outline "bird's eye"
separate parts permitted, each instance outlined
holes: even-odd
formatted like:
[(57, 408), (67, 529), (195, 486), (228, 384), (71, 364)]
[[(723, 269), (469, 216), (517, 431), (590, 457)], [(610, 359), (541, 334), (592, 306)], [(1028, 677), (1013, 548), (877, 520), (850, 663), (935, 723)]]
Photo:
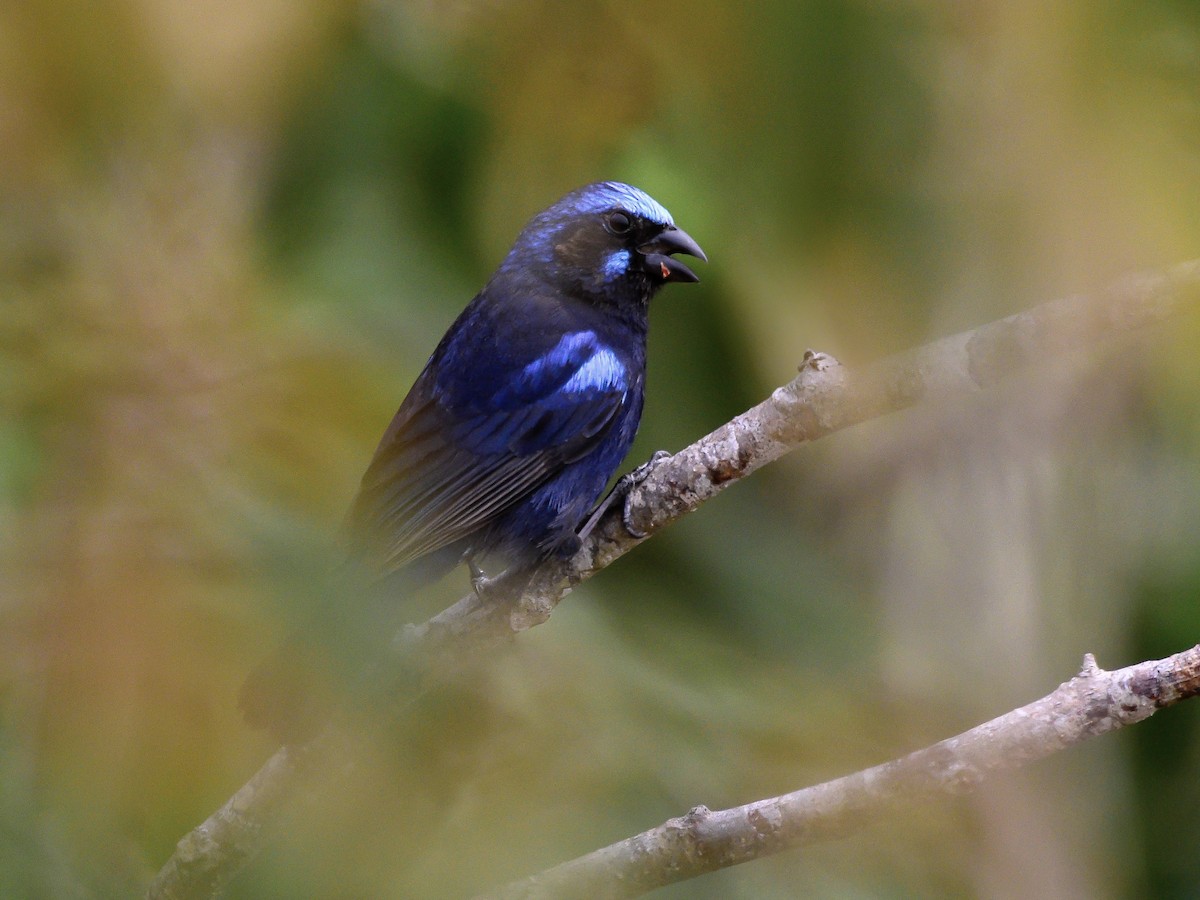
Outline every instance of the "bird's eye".
[(621, 211), (612, 211), (606, 218), (606, 227), (613, 235), (625, 235), (632, 229), (632, 221), (629, 215)]

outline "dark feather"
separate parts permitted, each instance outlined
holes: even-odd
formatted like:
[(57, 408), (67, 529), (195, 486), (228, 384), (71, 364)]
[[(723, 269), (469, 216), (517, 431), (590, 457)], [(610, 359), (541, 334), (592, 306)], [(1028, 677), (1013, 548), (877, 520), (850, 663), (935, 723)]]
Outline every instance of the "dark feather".
[[(396, 570), (415, 558), (439, 550), (467, 536), (529, 494), (564, 466), (585, 457), (602, 439), (629, 401), (629, 383), (623, 366), (597, 373), (608, 378), (578, 383), (575, 390), (563, 390), (597, 357), (616, 357), (587, 331), (571, 350), (536, 367), (522, 378), (528, 363), (516, 372), (492, 373), (498, 386), (491, 394), (476, 385), (457, 386), (444, 379), (436, 399), (423, 396), (435, 382), (428, 374), (439, 359), (436, 353), (379, 446), (349, 517), (349, 524), (374, 565), (384, 572)], [(456, 398), (468, 394), (477, 398), (475, 403), (454, 404)]]

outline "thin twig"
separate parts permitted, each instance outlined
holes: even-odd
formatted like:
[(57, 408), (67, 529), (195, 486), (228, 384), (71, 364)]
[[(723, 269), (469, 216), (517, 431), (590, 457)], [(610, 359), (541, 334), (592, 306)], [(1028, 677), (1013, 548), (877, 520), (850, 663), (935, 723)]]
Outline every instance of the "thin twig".
[(1200, 693), (1200, 649), (1199, 645), (1165, 659), (1140, 663), (1112, 672), (1102, 671), (1089, 653), (1079, 674), (1047, 696), (963, 733), (898, 759), (829, 782), (729, 809), (712, 811), (700, 806), (659, 826), (485, 895), (488, 900), (560, 900), (571, 898), (602, 900), (636, 897), (658, 887), (790, 849), (841, 836), (878, 819), (887, 810), (941, 794), (956, 794), (971, 790), (993, 773), (1020, 767), (1101, 734), (1141, 721), (1159, 710)]
[[(685, 449), (660, 462), (628, 496), (624, 510), (614, 509), (603, 518), (572, 560), (545, 564), (515, 602), (482, 604), (471, 594), (424, 624), (408, 628), (398, 643), (397, 656), (452, 659), (473, 648), (494, 644), (546, 620), (571, 588), (743, 477), (805, 443), (841, 429), (936, 398), (966, 395), (992, 386), (1012, 372), (1033, 367), (1200, 305), (1200, 263), (1198, 259), (1161, 272), (1129, 277), (1095, 297), (1070, 297), (886, 358), (857, 372), (848, 372), (824, 354), (807, 353), (798, 378), (774, 391), (770, 397)], [(337, 756), (325, 750), (339, 741), (324, 735), (303, 752), (308, 764), (296, 765), (296, 750), (279, 750), (248, 783), (185, 838), (149, 886), (147, 897), (180, 899), (212, 896), (259, 851), (286, 801), (331, 775)]]

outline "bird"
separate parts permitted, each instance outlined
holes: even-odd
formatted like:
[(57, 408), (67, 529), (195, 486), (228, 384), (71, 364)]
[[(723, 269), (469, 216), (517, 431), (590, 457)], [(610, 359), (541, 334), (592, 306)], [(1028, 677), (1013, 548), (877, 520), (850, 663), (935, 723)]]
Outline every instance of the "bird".
[[(708, 260), (699, 243), (676, 225), (669, 211), (645, 192), (621, 181), (601, 181), (573, 190), (529, 220), (493, 274), (443, 335), (382, 436), (346, 516), (344, 531), (350, 558), (378, 580), (402, 583), (407, 591), (438, 580), (460, 565), (468, 565), (477, 590), (490, 583), (482, 566), (496, 563), (507, 573), (530, 572), (551, 557), (568, 558), (581, 546), (581, 528), (631, 447), (643, 411), (649, 304), (664, 284), (700, 280), (675, 254)], [(240, 701), (247, 720), (293, 741), (314, 727), (314, 716), (298, 716), (304, 727), (279, 728), (285, 710), (264, 687), (269, 677), (248, 679)]]

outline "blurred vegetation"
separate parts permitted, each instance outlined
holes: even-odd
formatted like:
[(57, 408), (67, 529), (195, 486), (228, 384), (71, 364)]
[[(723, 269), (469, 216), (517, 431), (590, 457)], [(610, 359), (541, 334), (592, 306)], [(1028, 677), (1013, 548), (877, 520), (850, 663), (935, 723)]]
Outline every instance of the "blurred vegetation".
[[(1200, 256), (1200, 7), (1190, 0), (1026, 2), (583, 3), (83, 2), (32, 0), (0, 7), (0, 896), (134, 896), (185, 833), (234, 791), (274, 748), (238, 719), (237, 685), (315, 596), (336, 557), (335, 528), (383, 427), (438, 338), (532, 213), (584, 181), (619, 177), (650, 191), (710, 253), (699, 288), (667, 290), (652, 314), (650, 386), (644, 428), (631, 462), (692, 441), (790, 378), (806, 346), (858, 363), (1067, 293), (1091, 291), (1126, 272)], [(814, 783), (925, 745), (1051, 690), (1092, 650), (1107, 668), (1182, 649), (1200, 637), (1200, 384), (1197, 321), (1182, 321), (1036, 373), (968, 403), (933, 405), (826, 439), (736, 488), (573, 594), (551, 621), (493, 659), (476, 660), (389, 735), (338, 794), (304, 802), (277, 842), (233, 885), (232, 897), (458, 897), (619, 839), (701, 803), (718, 808)], [(858, 836), (662, 891), (664, 897), (1193, 897), (1200, 893), (1200, 709), (1188, 707)], [(411, 605), (415, 617), (465, 589), (462, 576)]]

